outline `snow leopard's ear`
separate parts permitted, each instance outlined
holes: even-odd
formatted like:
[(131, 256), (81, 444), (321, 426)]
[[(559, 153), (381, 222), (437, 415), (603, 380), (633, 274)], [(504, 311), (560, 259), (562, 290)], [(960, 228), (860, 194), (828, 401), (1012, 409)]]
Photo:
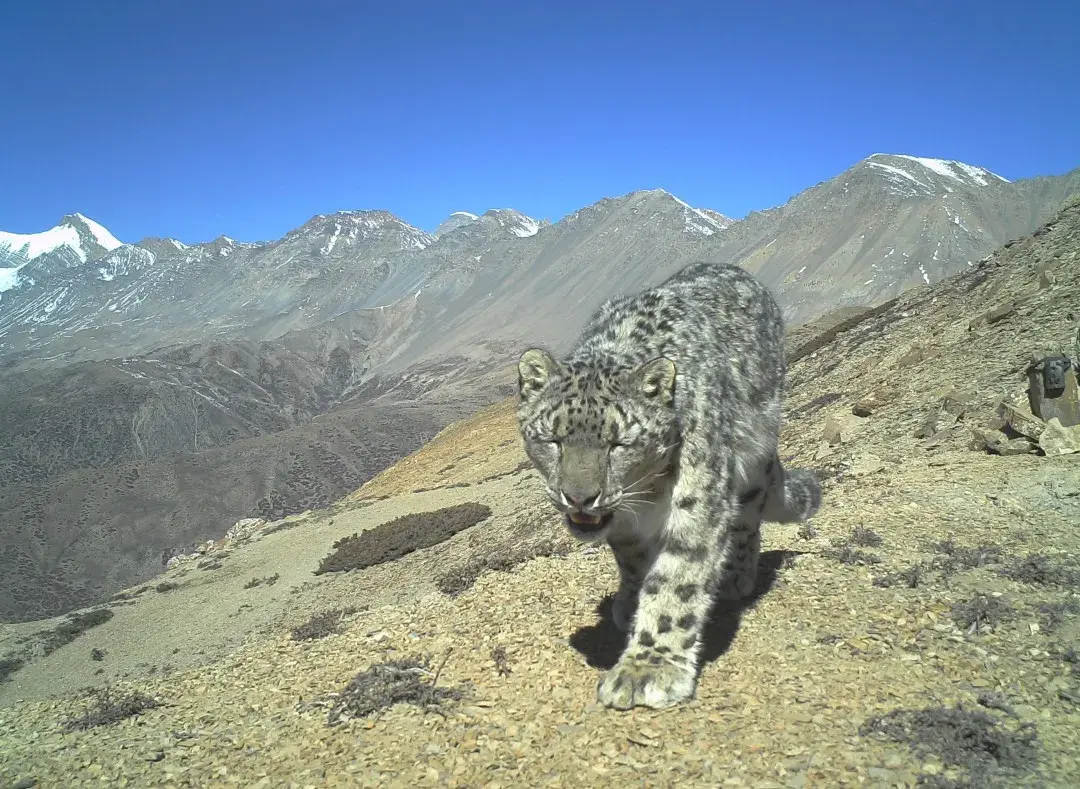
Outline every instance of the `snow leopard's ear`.
[(658, 357), (642, 365), (633, 372), (630, 377), (630, 385), (636, 391), (651, 399), (657, 399), (666, 404), (670, 403), (673, 397), (676, 374), (676, 367), (673, 361), (665, 357)]
[(557, 363), (551, 355), (542, 349), (538, 348), (532, 348), (527, 350), (520, 356), (518, 365), (519, 379), (518, 385), (520, 397), (524, 400), (528, 400), (543, 389), (557, 368)]

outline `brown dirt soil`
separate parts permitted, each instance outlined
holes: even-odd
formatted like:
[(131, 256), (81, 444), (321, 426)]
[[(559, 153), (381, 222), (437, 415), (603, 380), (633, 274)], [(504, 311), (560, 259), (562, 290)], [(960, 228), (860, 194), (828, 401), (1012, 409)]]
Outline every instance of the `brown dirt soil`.
[(372, 478), (355, 493), (345, 497), (343, 501), (365, 501), (425, 489), (458, 485), (472, 485), (499, 475), (510, 473), (527, 458), (519, 451), (515, 423), (516, 401), (511, 398), (489, 406), (470, 418), (449, 425), (419, 452), (414, 453)]
[[(1036, 235), (1002, 250), (989, 264), (933, 288), (918, 288), (793, 364), (782, 451), (791, 465), (814, 466), (825, 481), (824, 506), (812, 523), (765, 527), (762, 586), (746, 610), (718, 610), (711, 625), (697, 698), (672, 710), (612, 712), (595, 705), (596, 682), (618, 653), (618, 640), (606, 615), (618, 575), (607, 549), (576, 548), (480, 576), (453, 597), (436, 588), (438, 576), (474, 557), (529, 543), (566, 539), (533, 471), (524, 469), (510, 401), (447, 429), (433, 442), (334, 507), (222, 547), (219, 570), (183, 565), (165, 575), (180, 586), (164, 595), (150, 590), (114, 605), (116, 615), (48, 656), (34, 655), (0, 687), (0, 787), (31, 778), (42, 786), (243, 787), (370, 786), (740, 786), (760, 788), (966, 786), (1075, 787), (1080, 767), (1080, 596), (1066, 580), (1080, 565), (1080, 456), (994, 455), (969, 447), (972, 429), (992, 429), (996, 401), (1024, 397), (1023, 361), (1032, 350), (1073, 343), (1080, 300), (1079, 206)], [(491, 506), (493, 516), (437, 545), (353, 573), (312, 574), (335, 540), (405, 515), (470, 501)], [(111, 686), (115, 698), (159, 701), (116, 723), (73, 731), (67, 723), (86, 715), (85, 685)], [(294, 640), (290, 630), (322, 610), (363, 606), (323, 638)], [(25, 648), (17, 639), (57, 624), (38, 622), (0, 628), (0, 659)], [(1008, 296), (1019, 306), (1007, 319), (969, 330), (969, 320)], [(280, 581), (244, 591), (244, 582), (276, 573)], [(1039, 272), (1054, 270), (1054, 287), (1038, 290)], [(854, 404), (873, 400), (870, 417), (853, 417)], [(171, 661), (175, 669), (150, 673), (144, 664)]]

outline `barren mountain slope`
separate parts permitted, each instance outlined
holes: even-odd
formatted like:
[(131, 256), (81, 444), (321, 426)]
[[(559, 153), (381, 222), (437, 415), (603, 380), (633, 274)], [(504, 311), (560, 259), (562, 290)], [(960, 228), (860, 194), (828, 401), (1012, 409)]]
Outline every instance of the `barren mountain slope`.
[(466, 405), (388, 404), (338, 408), (306, 424), (202, 451), (168, 455), (156, 459), (121, 462), (101, 468), (85, 468), (51, 477), (45, 481), (10, 484), (0, 489), (0, 621), (23, 621), (57, 614), (97, 602), (127, 586), (150, 579), (162, 571), (164, 557), (207, 539), (220, 538), (231, 523), (246, 516), (278, 517), (329, 504), (426, 441), (451, 419), (461, 416)]
[(835, 307), (879, 304), (913, 285), (931, 283), (969, 267), (1003, 243), (1028, 234), (1055, 215), (1069, 195), (1080, 192), (1080, 169), (1061, 176), (1008, 181), (986, 170), (959, 162), (908, 156), (875, 154), (830, 180), (801, 192), (781, 207), (752, 213), (725, 233), (719, 259), (733, 259), (773, 286), (790, 322), (799, 324)]
[[(0, 686), (0, 779), (70, 786), (126, 781), (137, 786), (609, 786), (629, 783), (662, 786), (1074, 786), (1080, 763), (1080, 597), (1078, 455), (995, 455), (970, 445), (993, 434), (997, 401), (1023, 403), (1029, 355), (1062, 348), (1074, 354), (1080, 286), (1080, 204), (977, 268), (934, 287), (912, 289), (889, 306), (794, 346), (782, 450), (791, 465), (816, 467), (825, 484), (824, 507), (807, 529), (773, 524), (765, 529), (765, 571), (755, 602), (744, 611), (719, 610), (712, 622), (697, 699), (673, 710), (618, 713), (596, 708), (595, 682), (617, 654), (618, 640), (604, 612), (618, 575), (607, 550), (567, 549), (561, 526), (523, 458), (508, 401), (444, 431), (427, 446), (328, 510), (278, 524), (256, 524), (165, 573), (171, 591), (139, 590), (109, 605), (114, 615), (84, 618), (61, 632), (99, 622), (43, 658), (39, 647), (60, 622), (27, 623), (0, 627), (0, 650), (28, 662)], [(411, 539), (431, 538), (451, 517), (435, 510), (470, 502), (490, 507), (492, 514), (441, 543), (362, 570), (313, 574), (337, 539), (421, 512)], [(372, 560), (394, 542), (378, 539), (395, 522), (350, 556)], [(108, 704), (75, 693), (83, 684), (112, 686)], [(377, 666), (427, 655), (429, 671)], [(304, 624), (310, 613), (349, 606), (320, 620)]]
[(161, 350), (149, 356), (93, 361), (0, 377), (0, 486), (21, 482), (38, 482), (79, 468), (100, 468), (130, 460), (152, 460), (169, 454), (200, 451), (303, 424), (348, 399), (362, 376), (366, 326), (344, 331), (329, 326), (320, 331), (293, 332), (272, 342), (212, 342)]
[(453, 355), (467, 361), (474, 370), (504, 363), (527, 342), (561, 343), (577, 332), (590, 312), (606, 297), (652, 284), (694, 260), (710, 256), (718, 236), (725, 232), (726, 222), (691, 207), (664, 190), (650, 190), (602, 200), (538, 231), (528, 244), (516, 246), (513, 254), (482, 255), (471, 271), (438, 272), (418, 297), (423, 310), (412, 317), (409, 337), (396, 338), (391, 353), (378, 353), (385, 344), (375, 341), (376, 374), (389, 377), (405, 372), (421, 374), (426, 367)]

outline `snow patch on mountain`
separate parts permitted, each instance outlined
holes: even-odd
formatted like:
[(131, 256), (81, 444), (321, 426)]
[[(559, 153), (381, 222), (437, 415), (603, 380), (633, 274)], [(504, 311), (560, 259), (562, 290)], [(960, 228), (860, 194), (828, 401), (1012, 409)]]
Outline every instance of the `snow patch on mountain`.
[(731, 223), (725, 224), (701, 210), (693, 207), (673, 194), (660, 190), (676, 201), (684, 210), (684, 226), (686, 231), (694, 234), (710, 236), (717, 232), (723, 231)]
[(279, 243), (318, 236), (321, 240), (318, 249), (319, 255), (326, 256), (337, 250), (340, 255), (342, 246), (370, 240), (395, 240), (400, 250), (422, 250), (435, 241), (433, 237), (410, 225), (385, 210), (345, 210), (328, 215), (320, 214), (315, 216), (301, 227), (288, 233)]
[[(964, 185), (989, 186), (994, 179), (1002, 183), (1009, 183), (1008, 180), (984, 168), (953, 160), (946, 160), (900, 154), (890, 154), (876, 153), (864, 160), (869, 165), (890, 173), (894, 176), (909, 179), (933, 193), (934, 189), (932, 184), (924, 182), (923, 177), (932, 174)], [(918, 169), (914, 172), (901, 166), (908, 162), (919, 165), (923, 169)], [(954, 190), (946, 184), (941, 184), (948, 193)]]
[(508, 228), (510, 232), (520, 238), (532, 237), (539, 231), (540, 225), (537, 221), (529, 217), (521, 216), (518, 224), (513, 225)]
[(327, 243), (320, 250), (321, 255), (327, 255), (331, 253), (341, 235), (341, 226), (339, 223), (335, 223), (333, 233)]
[[(910, 173), (900, 168), (887, 164), (881, 162), (869, 161), (868, 165), (879, 169), (887, 173), (893, 178), (900, 178), (911, 182), (926, 190), (932, 190), (931, 186), (921, 181)], [(902, 186), (904, 184), (897, 184)]]
[(18, 281), (18, 272), (21, 267), (4, 268), (0, 268), (0, 293), (11, 289), (15, 287)]
[(705, 215), (722, 229), (726, 229), (732, 225), (736, 221), (729, 217), (711, 209), (703, 208), (696, 210)]
[(118, 277), (128, 277), (154, 265), (157, 257), (148, 250), (135, 246), (125, 246), (111, 253), (97, 262), (99, 279), (109, 282)]
[(489, 220), (495, 220), (499, 227), (519, 238), (528, 238), (536, 235), (541, 226), (539, 222), (513, 209), (491, 209), (485, 213), (480, 221)]

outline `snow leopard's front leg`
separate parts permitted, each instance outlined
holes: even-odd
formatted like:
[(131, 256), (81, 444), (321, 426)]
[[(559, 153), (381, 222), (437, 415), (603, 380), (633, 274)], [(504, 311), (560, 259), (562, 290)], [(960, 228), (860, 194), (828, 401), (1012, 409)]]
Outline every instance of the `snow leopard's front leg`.
[(612, 603), (612, 618), (615, 625), (620, 631), (627, 632), (637, 607), (640, 589), (652, 559), (653, 547), (628, 529), (626, 533), (616, 532), (607, 537), (619, 570), (620, 584)]
[(717, 540), (718, 533), (729, 534), (740, 512), (726, 481), (703, 471), (684, 470), (674, 489), (664, 528), (664, 540), (659, 553), (646, 574), (639, 593), (637, 610), (629, 643), (616, 665), (599, 680), (598, 699), (605, 706), (624, 709), (640, 706), (659, 708), (671, 706), (691, 697), (695, 691), (701, 635), (712, 609), (712, 593), (718, 582), (731, 552), (739, 550), (738, 540)]

